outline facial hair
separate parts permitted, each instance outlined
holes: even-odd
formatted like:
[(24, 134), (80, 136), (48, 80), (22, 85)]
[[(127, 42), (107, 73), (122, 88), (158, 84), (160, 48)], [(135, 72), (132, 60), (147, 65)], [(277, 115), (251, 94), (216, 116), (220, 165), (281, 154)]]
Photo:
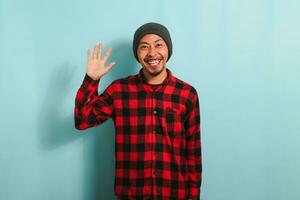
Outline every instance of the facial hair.
[(147, 67), (144, 67), (144, 68), (147, 72), (147, 73), (153, 77), (157, 76), (163, 72), (165, 68), (165, 66), (164, 66), (161, 68), (162, 69), (156, 72), (152, 72), (147, 69)]
[[(161, 68), (162, 69), (156, 72), (151, 72), (151, 71), (146, 68), (148, 67), (144, 67), (144, 68), (148, 73), (150, 75), (153, 77), (157, 76), (163, 72), (165, 68), (165, 66), (164, 66)], [(161, 61), (162, 62), (164, 58), (160, 53), (159, 57), (161, 58), (159, 58)], [(150, 57), (146, 57), (144, 60), (147, 62), (148, 59), (151, 59), (151, 57), (149, 58)]]

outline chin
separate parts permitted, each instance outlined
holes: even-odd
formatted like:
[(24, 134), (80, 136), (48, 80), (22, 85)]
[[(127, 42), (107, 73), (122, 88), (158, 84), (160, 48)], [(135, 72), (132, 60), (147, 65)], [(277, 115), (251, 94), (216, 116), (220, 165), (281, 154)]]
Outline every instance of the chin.
[(153, 76), (157, 76), (163, 72), (165, 68), (166, 67), (160, 67), (162, 68), (158, 67), (158, 69), (152, 70), (151, 71), (151, 67), (144, 66), (144, 68), (148, 73), (149, 75)]

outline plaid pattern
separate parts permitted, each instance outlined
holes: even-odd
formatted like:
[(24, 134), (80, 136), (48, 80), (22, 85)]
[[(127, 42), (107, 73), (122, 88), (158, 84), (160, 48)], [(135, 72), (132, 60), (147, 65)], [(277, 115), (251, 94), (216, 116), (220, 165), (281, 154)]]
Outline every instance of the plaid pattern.
[(116, 133), (115, 138), (115, 154), (116, 158), (115, 179), (115, 194), (123, 199), (175, 199), (199, 199), (200, 195), (200, 191), (202, 168), (201, 152), (200, 129), (200, 110), (198, 96), (196, 91), (193, 87), (173, 76), (170, 70), (167, 69), (168, 75), (164, 82), (154, 90), (146, 81), (141, 69), (138, 74), (121, 79), (116, 80), (106, 88), (104, 92), (99, 96), (97, 91), (99, 82), (92, 79), (86, 74), (82, 84), (78, 91), (76, 96), (74, 113), (75, 115), (75, 128), (82, 130), (99, 125), (111, 117), (114, 121)]

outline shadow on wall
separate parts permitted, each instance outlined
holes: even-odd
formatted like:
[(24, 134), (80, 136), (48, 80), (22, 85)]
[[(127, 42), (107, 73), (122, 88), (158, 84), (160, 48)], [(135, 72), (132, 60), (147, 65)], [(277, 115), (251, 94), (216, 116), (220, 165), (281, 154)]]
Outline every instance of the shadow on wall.
[[(47, 151), (51, 151), (70, 142), (80, 139), (84, 140), (83, 146), (84, 150), (84, 154), (83, 161), (84, 165), (82, 189), (83, 196), (82, 199), (98, 200), (99, 199), (115, 199), (113, 188), (114, 186), (115, 153), (114, 155), (114, 138), (115, 128), (112, 120), (109, 120), (100, 126), (81, 131), (76, 130), (74, 126), (74, 114), (73, 112), (74, 106), (71, 110), (66, 108), (66, 101), (70, 102), (74, 105), (77, 89), (74, 95), (69, 94), (75, 86), (72, 85), (75, 73), (76, 67), (67, 64), (63, 64), (54, 71), (50, 78), (49, 87), (47, 91), (46, 97), (40, 109), (39, 122), (40, 142), (42, 150)], [(110, 83), (116, 79), (137, 73), (139, 69), (138, 63), (136, 62), (131, 49), (131, 42), (126, 39), (113, 41), (109, 46), (113, 46), (113, 50), (107, 64), (116, 60), (116, 65), (103, 79)], [(104, 89), (100, 85), (99, 90), (99, 95)], [(70, 96), (75, 99), (70, 100)]]
[[(76, 68), (67, 63), (65, 63), (54, 69), (52, 74), (49, 75), (48, 82), (43, 83), (46, 89), (46, 93), (45, 98), (40, 108), (39, 119), (39, 133), (41, 149), (45, 151), (50, 151), (61, 146), (73, 141), (80, 136), (73, 134), (77, 132), (74, 127), (74, 120), (73, 113), (70, 113), (65, 106), (67, 102), (71, 102), (69, 99), (72, 87), (72, 81), (74, 74)], [(75, 101), (73, 100), (73, 106)]]

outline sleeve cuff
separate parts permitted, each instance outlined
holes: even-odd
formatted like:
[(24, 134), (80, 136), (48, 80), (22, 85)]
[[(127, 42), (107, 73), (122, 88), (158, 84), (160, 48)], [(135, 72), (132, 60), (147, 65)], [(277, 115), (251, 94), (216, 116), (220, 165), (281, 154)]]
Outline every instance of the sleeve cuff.
[(100, 79), (98, 80), (94, 80), (89, 76), (86, 74), (85, 75), (83, 82), (89, 84), (94, 85), (92, 86), (97, 86), (99, 83)]

